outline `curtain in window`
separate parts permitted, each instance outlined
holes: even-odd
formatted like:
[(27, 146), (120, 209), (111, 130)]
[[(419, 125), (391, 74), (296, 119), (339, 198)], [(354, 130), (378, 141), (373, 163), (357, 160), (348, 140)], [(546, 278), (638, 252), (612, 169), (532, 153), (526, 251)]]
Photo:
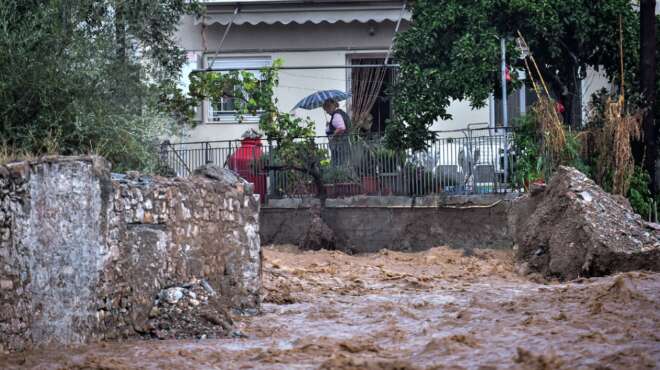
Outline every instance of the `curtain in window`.
[[(365, 131), (369, 130), (373, 122), (370, 112), (376, 102), (386, 74), (386, 68), (380, 67), (372, 68), (354, 68), (351, 74), (352, 79), (351, 84), (352, 99), (351, 104), (351, 115), (353, 128)], [(382, 64), (384, 60), (376, 59), (354, 59), (352, 64)]]

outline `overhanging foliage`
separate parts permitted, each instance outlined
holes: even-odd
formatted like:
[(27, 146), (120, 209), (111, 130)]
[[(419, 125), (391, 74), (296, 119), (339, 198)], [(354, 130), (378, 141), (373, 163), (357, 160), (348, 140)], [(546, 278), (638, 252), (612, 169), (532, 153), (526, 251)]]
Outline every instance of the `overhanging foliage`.
[[(624, 30), (625, 70), (634, 73), (637, 69), (638, 16), (634, 11), (630, 0), (593, 1), (589, 0), (567, 1), (525, 0), (417, 0), (412, 3), (413, 20), (410, 28), (396, 38), (395, 55), (401, 66), (400, 82), (394, 89), (395, 118), (387, 128), (388, 143), (394, 148), (424, 150), (426, 141), (434, 137), (429, 128), (436, 119), (450, 119), (447, 109), (453, 100), (469, 100), (473, 108), (482, 107), (491, 93), (499, 94), (500, 74), (500, 37), (507, 37), (507, 64), (513, 68), (522, 67), (513, 37), (519, 29), (525, 37), (555, 98), (561, 99), (566, 108), (563, 121), (572, 124), (579, 121), (580, 109), (575, 103), (580, 100), (580, 80), (585, 78), (588, 67), (596, 69), (604, 68), (610, 78), (618, 74), (618, 36), (619, 16), (623, 19)], [(512, 85), (516, 83), (514, 73)]]

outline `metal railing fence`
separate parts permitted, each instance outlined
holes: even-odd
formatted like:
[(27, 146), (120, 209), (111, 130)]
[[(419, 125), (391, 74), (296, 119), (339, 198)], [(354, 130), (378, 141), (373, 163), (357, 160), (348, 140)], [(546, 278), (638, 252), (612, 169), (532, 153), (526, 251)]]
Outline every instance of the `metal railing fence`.
[[(396, 152), (387, 149), (381, 136), (360, 137), (356, 136), (344, 136), (339, 138), (317, 137), (314, 141), (314, 150), (306, 152), (315, 158), (298, 158), (298, 166), (301, 162), (318, 163), (317, 169), (329, 198), (362, 194), (418, 196), (441, 194), (475, 194), (508, 192), (514, 190), (515, 149), (513, 145), (513, 132), (509, 130), (485, 128), (447, 132), (441, 132), (437, 139), (428, 143), (426, 151), (414, 153), (410, 151)], [(206, 164), (213, 163), (234, 170), (249, 181), (255, 183), (256, 190), (265, 198), (317, 196), (316, 185), (309, 174), (286, 168), (289, 163), (283, 163), (276, 142), (264, 140), (259, 144), (234, 140), (164, 144), (161, 149), (161, 164), (179, 176), (189, 176), (194, 169)]]

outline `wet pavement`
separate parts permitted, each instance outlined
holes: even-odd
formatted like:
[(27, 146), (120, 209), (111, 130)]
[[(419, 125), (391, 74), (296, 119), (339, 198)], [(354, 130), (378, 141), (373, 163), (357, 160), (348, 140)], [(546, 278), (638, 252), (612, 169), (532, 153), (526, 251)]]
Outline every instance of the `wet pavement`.
[(246, 338), (203, 340), (139, 340), (61, 348), (50, 348), (0, 356), (0, 368), (82, 369), (383, 369), (653, 369), (660, 365), (660, 273), (635, 272), (594, 279), (580, 279), (564, 284), (544, 281), (538, 277), (521, 277), (516, 274), (510, 251), (477, 250), (466, 255), (461, 251), (442, 248), (416, 253), (383, 251), (375, 254), (352, 256), (332, 251), (300, 252), (295, 247), (279, 246), (264, 249), (264, 304), (260, 315), (234, 318), (238, 329)]

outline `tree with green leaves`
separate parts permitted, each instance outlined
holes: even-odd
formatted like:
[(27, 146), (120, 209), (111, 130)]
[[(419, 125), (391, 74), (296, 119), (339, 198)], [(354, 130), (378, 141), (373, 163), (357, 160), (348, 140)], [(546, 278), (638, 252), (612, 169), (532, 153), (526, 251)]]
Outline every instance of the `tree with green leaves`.
[(49, 152), (71, 154), (95, 152), (104, 155), (114, 163), (116, 169), (151, 169), (158, 158), (151, 149), (155, 140), (168, 133), (174, 121), (161, 108), (170, 106), (169, 99), (178, 96), (169, 92), (175, 91), (185, 53), (174, 43), (173, 36), (181, 16), (199, 10), (195, 2), (184, 0), (74, 0), (4, 0), (0, 5), (0, 64), (0, 144), (10, 151), (31, 153), (37, 155)]
[(657, 80), (658, 71), (657, 64), (658, 43), (657, 32), (657, 18), (655, 14), (656, 0), (640, 0), (640, 7), (640, 82), (640, 91), (643, 97), (643, 105), (646, 109), (642, 122), (644, 134), (644, 166), (649, 174), (651, 192), (660, 193), (660, 182), (656, 169), (660, 162), (660, 157), (658, 141), (660, 134), (658, 123), (658, 105), (656, 101), (656, 96), (658, 87)]
[(240, 121), (245, 114), (260, 115), (259, 128), (274, 146), (267, 160), (259, 164), (267, 170), (284, 171), (293, 171), (311, 177), (317, 189), (318, 195), (324, 205), (326, 194), (322, 175), (321, 162), (326, 156), (324, 151), (316, 147), (314, 124), (312, 120), (293, 116), (289, 113), (279, 111), (274, 91), (279, 82), (278, 75), (281, 60), (276, 60), (272, 66), (260, 69), (259, 78), (255, 73), (248, 71), (238, 71), (220, 72), (202, 71), (191, 74), (188, 98), (179, 101), (179, 109), (190, 109), (206, 99), (217, 102), (223, 99), (232, 99)]
[[(400, 149), (424, 150), (428, 141), (434, 137), (429, 128), (435, 120), (452, 118), (446, 110), (453, 100), (468, 100), (474, 108), (482, 107), (491, 93), (500, 94), (500, 37), (507, 40), (507, 64), (513, 69), (522, 68), (521, 51), (516, 45), (517, 31), (524, 36), (553, 97), (561, 101), (565, 107), (564, 122), (570, 125), (579, 124), (581, 93), (580, 81), (584, 79), (589, 67), (599, 70), (603, 68), (610, 77), (618, 76), (619, 66), (618, 48), (619, 20), (622, 17), (626, 71), (636, 69), (638, 46), (639, 20), (630, 0), (572, 1), (523, 0), (416, 0), (411, 3), (412, 19), (411, 27), (397, 36), (395, 44), (395, 56), (401, 66), (399, 84), (395, 86), (394, 97), (395, 118), (387, 128), (387, 139), (390, 146)], [(510, 89), (518, 84), (514, 74)]]

